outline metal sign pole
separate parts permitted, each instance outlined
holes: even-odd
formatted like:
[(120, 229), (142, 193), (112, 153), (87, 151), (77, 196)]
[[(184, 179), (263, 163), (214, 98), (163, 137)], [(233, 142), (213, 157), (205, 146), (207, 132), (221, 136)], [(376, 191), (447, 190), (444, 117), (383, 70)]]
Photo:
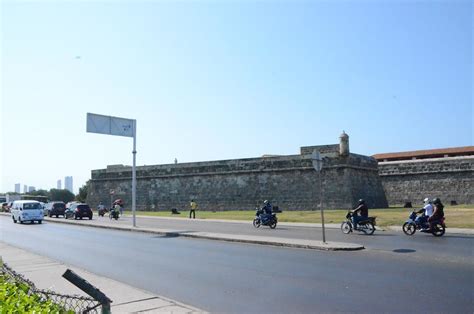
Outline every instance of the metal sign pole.
[(133, 137), (133, 152), (132, 150), (133, 156), (132, 177), (132, 207), (133, 223), (133, 227), (136, 227), (136, 152), (136, 122), (134, 119), (133, 126), (134, 130), (133, 131), (134, 136)]
[(322, 227), (323, 243), (326, 243), (325, 230), (324, 216), (324, 212), (322, 204), (322, 176), (323, 160), (319, 151), (320, 150), (314, 150), (311, 157), (313, 166), (316, 171), (318, 172), (319, 180), (320, 203), (321, 219), (322, 223)]
[(113, 197), (115, 193), (115, 192), (114, 190), (110, 190), (109, 192), (110, 196), (110, 208), (112, 208), (113, 204)]
[(133, 149), (132, 153), (133, 155), (132, 178), (132, 203), (133, 223), (133, 227), (136, 227), (136, 120), (95, 114), (91, 113), (87, 113), (87, 121), (86, 132), (95, 133), (129, 137), (133, 137)]
[(323, 242), (324, 243), (326, 243), (325, 232), (324, 212), (322, 205), (322, 177), (322, 171), (319, 171), (319, 175), (320, 191), (320, 207), (322, 224)]

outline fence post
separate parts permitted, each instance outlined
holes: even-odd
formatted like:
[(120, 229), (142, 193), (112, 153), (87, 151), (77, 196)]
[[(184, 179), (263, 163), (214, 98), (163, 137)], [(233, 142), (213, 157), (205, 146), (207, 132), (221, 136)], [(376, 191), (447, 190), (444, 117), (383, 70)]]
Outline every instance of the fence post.
[(86, 293), (93, 298), (101, 303), (102, 307), (102, 314), (111, 314), (110, 304), (112, 301), (102, 292), (87, 281), (68, 268), (62, 276), (70, 282)]

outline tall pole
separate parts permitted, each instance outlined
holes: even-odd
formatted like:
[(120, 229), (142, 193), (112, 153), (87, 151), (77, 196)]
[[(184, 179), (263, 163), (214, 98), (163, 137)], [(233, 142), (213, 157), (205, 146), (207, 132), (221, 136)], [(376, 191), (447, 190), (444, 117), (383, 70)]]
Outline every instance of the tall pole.
[(326, 243), (325, 230), (324, 216), (324, 212), (322, 204), (322, 174), (323, 162), (323, 158), (322, 158), (319, 150), (315, 149), (312, 154), (311, 156), (312, 162), (314, 168), (318, 173), (319, 181), (320, 203), (319, 205), (321, 213), (322, 228), (323, 238), (323, 243)]
[(133, 129), (134, 127), (133, 134), (133, 150), (132, 152), (133, 156), (132, 177), (132, 207), (133, 223), (133, 227), (136, 227), (136, 152), (136, 120), (133, 120)]
[(322, 177), (322, 171), (320, 171), (319, 174), (320, 192), (320, 207), (322, 224), (323, 242), (324, 243), (326, 243), (325, 234), (325, 228), (324, 215), (324, 211), (322, 205)]
[(132, 119), (121, 118), (110, 116), (105, 116), (91, 113), (87, 113), (87, 132), (120, 136), (133, 137), (133, 149), (132, 153), (133, 155), (132, 178), (132, 205), (133, 223), (133, 227), (136, 227), (136, 127), (136, 120)]

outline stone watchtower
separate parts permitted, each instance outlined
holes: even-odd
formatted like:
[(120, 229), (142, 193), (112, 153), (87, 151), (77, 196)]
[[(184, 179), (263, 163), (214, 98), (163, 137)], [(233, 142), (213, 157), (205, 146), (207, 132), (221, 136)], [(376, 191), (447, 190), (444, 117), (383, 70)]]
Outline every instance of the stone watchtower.
[(349, 148), (349, 137), (343, 130), (343, 132), (340, 136), (339, 152), (340, 156), (345, 157), (349, 156), (350, 151)]

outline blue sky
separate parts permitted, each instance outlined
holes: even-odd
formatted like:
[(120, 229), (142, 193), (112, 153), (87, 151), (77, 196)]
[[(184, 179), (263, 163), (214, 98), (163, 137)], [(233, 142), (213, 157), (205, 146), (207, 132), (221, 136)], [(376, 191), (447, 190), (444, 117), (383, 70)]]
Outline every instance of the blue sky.
[(104, 168), (110, 164), (132, 164), (132, 141), (128, 138), (85, 133), (87, 112), (137, 119), (137, 165), (185, 162), (255, 157), (265, 154), (298, 154), (300, 146), (337, 143), (343, 129), (349, 134), (352, 152), (368, 155), (379, 153), (473, 145), (473, 9), (471, 1), (128, 1), (7, 1), (1, 2), (1, 173), (0, 192), (13, 191), (15, 182), (47, 189), (56, 187), (56, 180), (73, 175), (75, 191), (90, 178), (90, 170)]

